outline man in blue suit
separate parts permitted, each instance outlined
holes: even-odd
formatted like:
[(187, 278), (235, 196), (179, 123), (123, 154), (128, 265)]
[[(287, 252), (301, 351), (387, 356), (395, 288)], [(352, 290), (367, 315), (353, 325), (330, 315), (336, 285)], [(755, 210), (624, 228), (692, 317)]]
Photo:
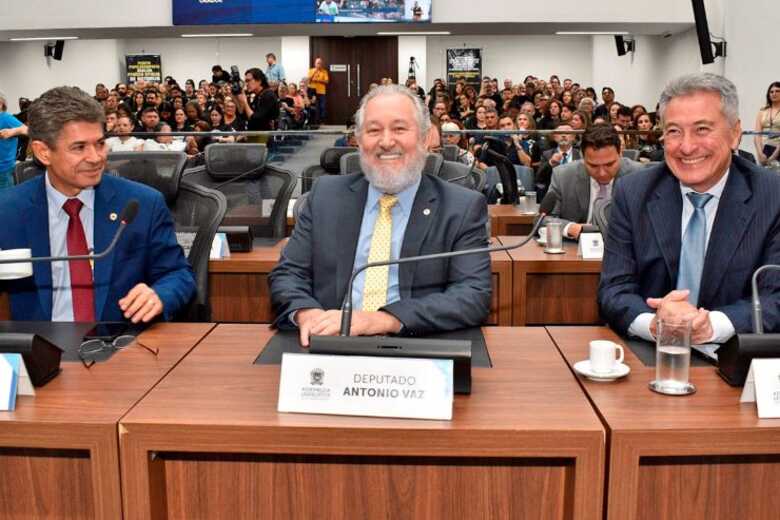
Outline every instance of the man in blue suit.
[(10, 296), (12, 318), (18, 320), (87, 321), (117, 321), (148, 322), (160, 316), (169, 319), (190, 300), (195, 292), (193, 273), (176, 241), (172, 219), (160, 193), (146, 186), (120, 178), (103, 175), (107, 157), (103, 127), (104, 115), (103, 108), (87, 94), (75, 87), (57, 87), (46, 92), (31, 105), (27, 116), (32, 149), (37, 159), (46, 166), (46, 173), (0, 194), (0, 249), (30, 248), (33, 257), (85, 254), (89, 251), (102, 252), (109, 244), (119, 225), (118, 216), (130, 200), (136, 199), (140, 206), (138, 214), (110, 255), (92, 262), (82, 261), (35, 263), (33, 277), (6, 282), (3, 288)]
[[(762, 264), (780, 264), (780, 177), (733, 155), (741, 136), (736, 88), (728, 79), (713, 74), (699, 73), (681, 77), (669, 83), (662, 94), (659, 110), (664, 132), (665, 163), (619, 180), (615, 189), (598, 298), (602, 316), (619, 332), (653, 340), (658, 319), (691, 320), (693, 343), (723, 343), (735, 334), (752, 331), (750, 298), (752, 273)], [(770, 271), (758, 280), (766, 331), (780, 331), (780, 277)]]
[[(301, 344), (308, 345), (310, 335), (333, 335), (339, 333), (340, 309), (353, 269), (370, 261), (483, 247), (487, 245), (487, 202), (481, 194), (421, 173), (426, 160), (425, 145), (431, 126), (429, 115), (416, 94), (404, 87), (389, 85), (373, 89), (362, 101), (356, 119), (362, 174), (321, 177), (314, 185), (278, 264), (269, 277), (272, 301), (278, 317), (276, 323), (280, 327), (299, 327)], [(412, 335), (479, 325), (489, 313), (492, 286), (489, 254), (485, 253), (458, 257), (447, 260), (410, 263), (385, 269), (375, 268), (358, 276), (352, 292), (354, 309), (351, 335), (368, 335), (398, 333)]]

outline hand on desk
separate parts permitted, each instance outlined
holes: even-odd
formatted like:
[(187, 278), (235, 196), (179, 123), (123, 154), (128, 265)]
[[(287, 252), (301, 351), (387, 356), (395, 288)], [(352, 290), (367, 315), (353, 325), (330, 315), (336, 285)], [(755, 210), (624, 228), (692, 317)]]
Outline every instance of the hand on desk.
[(153, 319), (163, 311), (163, 304), (156, 292), (150, 287), (143, 283), (139, 283), (129, 291), (127, 295), (118, 302), (120, 308), (123, 312), (125, 318), (130, 319), (132, 323), (138, 323), (139, 321), (148, 322)]
[[(330, 336), (339, 335), (341, 323), (341, 311), (311, 308), (298, 311), (295, 318), (298, 324), (300, 333), (300, 342), (303, 347), (309, 347), (309, 339), (311, 335)], [(377, 335), (400, 332), (402, 326), (401, 322), (392, 315), (383, 311), (370, 312), (362, 311), (353, 311), (350, 331), (350, 335), (358, 336), (363, 335)]]
[(662, 298), (647, 298), (647, 304), (657, 312), (650, 325), (650, 330), (653, 336), (657, 336), (657, 320), (672, 321), (691, 321), (691, 344), (700, 344), (708, 342), (713, 335), (713, 329), (709, 317), (709, 311), (702, 308), (698, 309), (687, 301), (689, 290), (674, 290)]

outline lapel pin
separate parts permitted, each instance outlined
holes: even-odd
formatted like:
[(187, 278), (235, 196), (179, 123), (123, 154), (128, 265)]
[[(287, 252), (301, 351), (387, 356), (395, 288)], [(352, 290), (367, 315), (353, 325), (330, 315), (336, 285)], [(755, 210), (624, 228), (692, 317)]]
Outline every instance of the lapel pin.
[(109, 220), (113, 222), (114, 221), (116, 221), (118, 217), (117, 214), (118, 213), (113, 212), (109, 214)]
[(431, 212), (430, 209), (426, 208), (423, 210), (423, 214), (426, 216), (430, 215)]

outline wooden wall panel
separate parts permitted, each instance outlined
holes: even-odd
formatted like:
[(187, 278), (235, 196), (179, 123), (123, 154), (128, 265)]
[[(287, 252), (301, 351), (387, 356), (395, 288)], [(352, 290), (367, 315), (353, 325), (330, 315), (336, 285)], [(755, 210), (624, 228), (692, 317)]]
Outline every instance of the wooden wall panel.
[(355, 457), (314, 457), (190, 454), (180, 457), (173, 458), (163, 455), (165, 463), (168, 518), (207, 518), (212, 519), (259, 518), (358, 518), (381, 518), (418, 519), (515, 518), (564, 519), (568, 479), (567, 474), (572, 468), (562, 459), (535, 460), (511, 459), (487, 459)]

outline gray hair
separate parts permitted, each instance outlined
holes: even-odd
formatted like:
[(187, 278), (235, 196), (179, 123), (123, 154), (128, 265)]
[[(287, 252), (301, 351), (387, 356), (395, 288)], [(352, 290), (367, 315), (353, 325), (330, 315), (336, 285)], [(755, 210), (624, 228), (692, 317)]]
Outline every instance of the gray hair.
[(710, 73), (692, 73), (674, 79), (667, 84), (661, 95), (659, 105), (658, 114), (663, 121), (667, 106), (672, 99), (700, 92), (710, 92), (718, 94), (721, 100), (721, 112), (732, 127), (739, 121), (739, 104), (736, 86), (729, 80), (722, 76)]
[(94, 99), (84, 91), (76, 87), (61, 86), (53, 88), (45, 92), (38, 98), (32, 102), (28, 110), (28, 131), (30, 139), (42, 141), (51, 147), (54, 147), (60, 132), (66, 123), (73, 122), (103, 123), (105, 119), (104, 108)]
[(0, 90), (0, 112), (6, 111), (7, 109), (7, 101), (5, 95)]
[(355, 115), (356, 127), (355, 133), (359, 136), (363, 131), (363, 126), (365, 122), (365, 110), (368, 102), (375, 98), (382, 96), (400, 95), (410, 100), (414, 107), (415, 117), (417, 121), (420, 132), (420, 141), (423, 142), (431, 127), (431, 123), (430, 116), (427, 109), (418, 96), (405, 86), (394, 84), (389, 84), (376, 87), (372, 89), (362, 98), (358, 110)]

